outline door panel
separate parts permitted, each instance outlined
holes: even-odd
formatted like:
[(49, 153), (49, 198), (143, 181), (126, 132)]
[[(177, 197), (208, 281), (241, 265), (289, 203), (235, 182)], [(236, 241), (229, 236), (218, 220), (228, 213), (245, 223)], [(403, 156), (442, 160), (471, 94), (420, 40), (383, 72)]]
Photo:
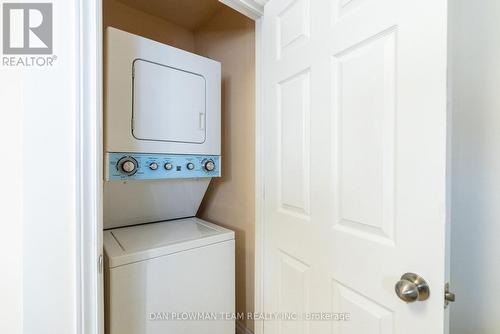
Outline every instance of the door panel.
[(385, 333), (390, 334), (394, 333), (393, 323), (394, 319), (392, 310), (388, 309), (383, 306), (352, 290), (338, 282), (333, 282), (333, 312), (345, 312), (349, 314), (351, 321), (345, 322), (338, 322), (334, 323), (334, 333), (347, 333), (358, 334), (367, 333), (380, 334)]
[[(443, 293), (445, 265), (446, 183), (446, 98), (447, 0), (330, 0), (270, 0), (266, 6), (262, 23), (264, 59), (264, 109), (265, 213), (264, 311), (273, 314), (331, 312), (350, 313), (350, 321), (302, 321), (278, 320), (265, 322), (264, 333), (389, 333), (393, 334), (444, 333)], [(429, 300), (407, 304), (397, 297), (394, 286), (404, 272), (414, 272), (424, 277), (431, 287)]]
[(310, 101), (309, 94), (310, 89), (309, 80), (309, 71), (307, 70), (291, 76), (278, 84), (278, 109), (280, 132), (280, 141), (279, 145), (280, 159), (280, 169), (279, 173), (281, 210), (283, 214), (295, 216), (305, 220), (309, 220), (310, 202), (310, 186), (309, 175), (310, 171), (309, 114), (309, 105)]
[(337, 115), (336, 137), (337, 145), (336, 164), (334, 168), (337, 172), (336, 182), (337, 216), (334, 226), (337, 230), (373, 240), (378, 240), (392, 245), (394, 234), (394, 165), (395, 79), (395, 40), (394, 31), (392, 30), (359, 44), (334, 56), (332, 68), (335, 87), (333, 93)]

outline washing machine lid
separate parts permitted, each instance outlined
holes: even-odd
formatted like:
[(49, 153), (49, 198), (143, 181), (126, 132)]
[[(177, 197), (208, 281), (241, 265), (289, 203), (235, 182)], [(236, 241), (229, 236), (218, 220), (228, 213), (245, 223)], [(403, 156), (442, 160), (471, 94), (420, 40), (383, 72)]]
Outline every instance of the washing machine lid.
[(234, 232), (214, 224), (193, 217), (184, 219), (152, 223), (142, 225), (119, 228), (104, 231), (104, 249), (107, 259), (107, 264), (109, 268), (115, 267), (188, 250), (234, 239)]

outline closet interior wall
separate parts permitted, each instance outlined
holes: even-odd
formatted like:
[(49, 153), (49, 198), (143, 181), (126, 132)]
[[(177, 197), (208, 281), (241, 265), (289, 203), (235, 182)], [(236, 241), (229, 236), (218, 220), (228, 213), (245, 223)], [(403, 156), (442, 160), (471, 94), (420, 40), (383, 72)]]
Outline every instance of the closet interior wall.
[[(254, 312), (254, 304), (255, 206), (255, 69), (255, 22), (224, 6), (207, 22), (195, 31), (195, 47), (198, 54), (220, 61), (222, 65), (222, 170), (223, 178), (213, 180), (198, 213), (199, 217), (226, 227), (235, 231), (236, 239), (236, 311), (241, 312)], [(245, 327), (253, 331), (253, 321), (246, 320)]]

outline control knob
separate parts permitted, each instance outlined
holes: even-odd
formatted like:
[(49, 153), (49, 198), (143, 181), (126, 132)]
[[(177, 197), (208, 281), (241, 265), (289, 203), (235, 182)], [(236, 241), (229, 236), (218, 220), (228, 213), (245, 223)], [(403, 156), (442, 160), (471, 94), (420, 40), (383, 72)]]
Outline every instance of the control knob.
[(138, 163), (137, 162), (134, 158), (127, 156), (122, 158), (118, 161), (117, 166), (120, 172), (129, 176), (134, 174), (137, 170)]
[(167, 170), (171, 170), (173, 167), (172, 163), (168, 162), (164, 164), (164, 168)]
[(193, 170), (195, 166), (194, 165), (194, 164), (190, 162), (190, 163), (187, 164), (187, 169), (189, 170)]
[(215, 168), (215, 164), (213, 160), (208, 160), (204, 163), (204, 167), (206, 171), (210, 171), (209, 172), (214, 170)]

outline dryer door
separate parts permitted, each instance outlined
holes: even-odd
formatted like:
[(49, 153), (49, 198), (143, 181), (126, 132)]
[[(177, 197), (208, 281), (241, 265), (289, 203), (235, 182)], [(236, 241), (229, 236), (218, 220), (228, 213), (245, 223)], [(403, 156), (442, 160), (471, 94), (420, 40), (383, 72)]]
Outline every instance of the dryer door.
[(206, 136), (205, 126), (206, 108), (206, 85), (205, 78), (201, 75), (139, 59), (134, 61), (132, 135), (139, 140), (191, 143), (204, 143)]

